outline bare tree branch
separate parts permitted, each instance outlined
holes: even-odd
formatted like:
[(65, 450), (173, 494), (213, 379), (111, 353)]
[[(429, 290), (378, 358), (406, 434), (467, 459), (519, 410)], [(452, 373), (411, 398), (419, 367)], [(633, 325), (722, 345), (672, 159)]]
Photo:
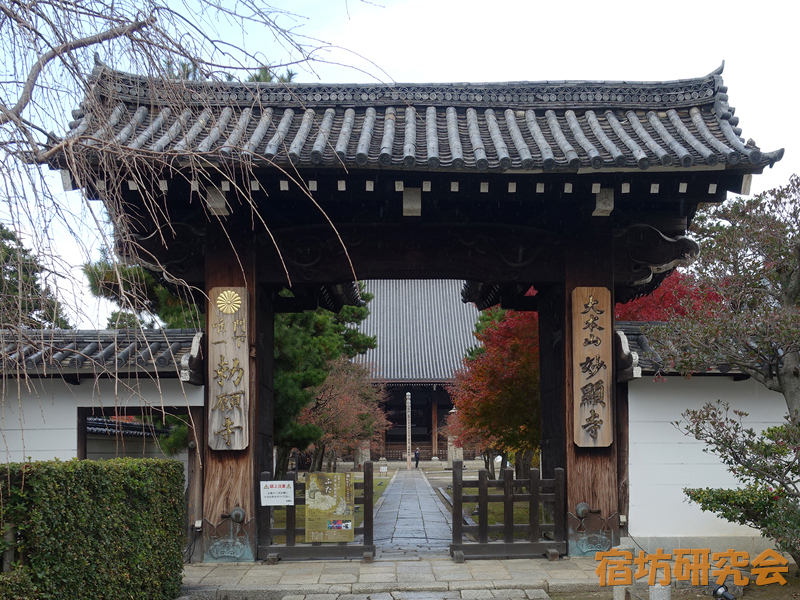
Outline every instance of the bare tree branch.
[[(22, 91), (15, 105), (10, 108), (2, 106), (2, 113), (0, 117), (0, 126), (14, 117), (19, 117), (30, 101), (36, 83), (44, 67), (53, 60), (75, 50), (95, 45), (140, 31), (154, 22), (154, 18), (152, 17), (146, 20), (133, 22), (128, 25), (113, 28), (97, 34), (66, 42), (50, 50), (38, 59), (31, 68)], [(26, 29), (32, 29), (33, 26), (19, 18), (16, 14), (12, 13), (7, 7), (0, 5), (0, 11)]]

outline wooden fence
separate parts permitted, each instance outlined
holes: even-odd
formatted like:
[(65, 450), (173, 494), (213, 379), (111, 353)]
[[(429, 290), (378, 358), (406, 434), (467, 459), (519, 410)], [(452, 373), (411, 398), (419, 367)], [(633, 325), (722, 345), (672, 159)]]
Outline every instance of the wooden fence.
[[(371, 560), (375, 555), (375, 547), (373, 541), (373, 462), (364, 463), (363, 482), (355, 482), (356, 496), (353, 503), (362, 506), (364, 518), (362, 526), (355, 528), (355, 536), (363, 535), (363, 543), (340, 542), (336, 543), (302, 543), (298, 546), (297, 539), (301, 536), (305, 536), (306, 531), (304, 527), (297, 527), (297, 506), (305, 505), (305, 493), (295, 497), (295, 506), (286, 506), (286, 526), (281, 528), (270, 527), (270, 507), (261, 507), (259, 515), (259, 532), (258, 559), (268, 561), (273, 563), (280, 559), (298, 559), (363, 558)], [(295, 481), (295, 491), (305, 492), (305, 481)], [(273, 544), (272, 539), (276, 536), (285, 536), (285, 544)], [(261, 481), (270, 481), (270, 473), (262, 473)], [(292, 474), (288, 479), (294, 479), (296, 475)], [(357, 495), (359, 490), (363, 491), (361, 495)]]
[[(462, 461), (453, 461), (453, 537), (449, 552), (457, 562), (466, 558), (537, 557), (544, 555), (553, 558), (567, 553), (567, 544), (565, 540), (565, 477), (563, 469), (555, 469), (555, 479), (540, 479), (539, 469), (530, 469), (522, 479), (514, 479), (514, 469), (504, 469), (504, 480), (489, 480), (487, 469), (478, 470), (478, 480), (463, 480)], [(491, 502), (503, 502), (503, 524), (489, 524), (489, 506)], [(463, 508), (465, 503), (477, 503), (477, 525), (464, 525)], [(514, 523), (514, 503), (528, 503), (529, 518), (527, 523)], [(553, 523), (542, 523), (540, 517), (543, 504), (552, 511)], [(489, 541), (490, 534), (502, 534), (502, 541)], [(463, 494), (465, 488), (478, 488), (478, 494)], [(526, 538), (515, 540), (514, 533), (524, 533)], [(475, 541), (464, 541), (463, 534), (470, 534)], [(503, 493), (489, 493), (489, 488), (499, 488)], [(551, 539), (545, 539), (543, 533), (550, 533)]]

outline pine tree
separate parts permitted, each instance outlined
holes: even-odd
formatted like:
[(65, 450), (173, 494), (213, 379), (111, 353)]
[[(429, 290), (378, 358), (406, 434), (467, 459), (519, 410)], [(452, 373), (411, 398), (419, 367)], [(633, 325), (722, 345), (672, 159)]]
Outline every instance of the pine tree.
[(45, 281), (47, 272), (31, 251), (23, 246), (15, 232), (0, 224), (0, 266), (2, 270), (0, 297), (0, 325), (3, 329), (18, 328), (32, 329), (53, 328), (68, 329), (70, 326), (62, 307)]

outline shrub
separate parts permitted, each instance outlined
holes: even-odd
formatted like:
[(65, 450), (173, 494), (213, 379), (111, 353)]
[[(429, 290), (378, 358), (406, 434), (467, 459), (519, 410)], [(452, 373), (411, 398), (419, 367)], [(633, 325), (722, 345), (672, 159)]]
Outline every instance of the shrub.
[(699, 504), (702, 510), (715, 513), (719, 516), (731, 522), (760, 529), (762, 535), (775, 541), (777, 547), (782, 551), (790, 554), (795, 562), (800, 566), (800, 507), (795, 499), (781, 489), (775, 489), (765, 484), (751, 484), (739, 489), (724, 489), (702, 488), (683, 490), (689, 499)]
[[(0, 465), (0, 525), (16, 527), (16, 562), (11, 573), (0, 575), (0, 597), (43, 600), (122, 599), (173, 599), (179, 595), (182, 575), (184, 535), (183, 469), (180, 462), (166, 460), (117, 459), (106, 461), (54, 461)], [(4, 551), (9, 542), (2, 542)]]
[(800, 422), (787, 417), (784, 423), (758, 432), (745, 426), (743, 420), (748, 413), (730, 409), (726, 402), (707, 403), (702, 409), (685, 411), (682, 415), (685, 421), (677, 424), (683, 432), (706, 444), (704, 451), (716, 454), (731, 474), (745, 485), (740, 489), (685, 489), (688, 498), (699, 504), (702, 510), (712, 512), (729, 521), (759, 529), (763, 536), (773, 539), (780, 549), (788, 553), (800, 565)]

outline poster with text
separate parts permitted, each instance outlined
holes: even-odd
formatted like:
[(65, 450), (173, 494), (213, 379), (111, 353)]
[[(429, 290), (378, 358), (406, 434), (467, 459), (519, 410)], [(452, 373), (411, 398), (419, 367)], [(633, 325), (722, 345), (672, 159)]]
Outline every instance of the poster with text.
[(353, 475), (349, 473), (307, 473), (305, 477), (306, 491), (306, 508), (305, 512), (306, 542), (354, 542), (354, 501), (355, 495)]

